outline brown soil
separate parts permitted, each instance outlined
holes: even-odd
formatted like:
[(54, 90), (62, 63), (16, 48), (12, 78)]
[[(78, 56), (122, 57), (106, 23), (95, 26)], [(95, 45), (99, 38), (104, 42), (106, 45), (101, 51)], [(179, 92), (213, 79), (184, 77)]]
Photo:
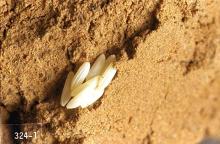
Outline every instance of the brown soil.
[[(0, 31), (1, 67), (0, 71), (1, 83), (0, 105), (7, 109), (11, 114), (10, 118), (16, 117), (20, 123), (42, 123), (42, 136), (32, 140), (32, 143), (64, 143), (69, 144), (73, 143), (86, 144), (98, 143), (139, 144), (183, 144), (188, 143), (193, 144), (198, 143), (207, 137), (220, 138), (220, 15), (220, 0), (136, 0), (132, 1), (120, 0), (81, 0), (77, 1), (67, 0), (53, 0), (49, 1), (43, 0), (32, 1), (0, 0)], [(59, 105), (60, 95), (68, 70), (75, 70), (84, 61), (93, 61), (100, 53), (113, 54), (117, 55), (117, 75), (105, 92), (101, 100), (89, 108), (83, 109), (67, 110)], [(30, 129), (39, 131), (41, 130), (31, 126), (21, 125), (20, 130)]]

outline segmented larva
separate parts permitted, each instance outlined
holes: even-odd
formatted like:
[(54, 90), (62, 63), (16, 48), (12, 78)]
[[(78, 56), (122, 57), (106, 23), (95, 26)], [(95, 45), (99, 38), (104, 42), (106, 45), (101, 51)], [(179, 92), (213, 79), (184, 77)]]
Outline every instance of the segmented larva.
[(96, 60), (90, 70), (90, 63), (88, 62), (83, 63), (78, 70), (74, 76), (74, 72), (69, 72), (66, 79), (61, 97), (61, 105), (64, 106), (69, 109), (80, 107), (84, 108), (92, 104), (98, 100), (103, 94), (105, 89), (110, 83), (115, 75), (117, 70), (116, 71), (115, 64), (116, 60), (115, 55), (111, 55), (106, 59), (104, 54), (101, 54)]

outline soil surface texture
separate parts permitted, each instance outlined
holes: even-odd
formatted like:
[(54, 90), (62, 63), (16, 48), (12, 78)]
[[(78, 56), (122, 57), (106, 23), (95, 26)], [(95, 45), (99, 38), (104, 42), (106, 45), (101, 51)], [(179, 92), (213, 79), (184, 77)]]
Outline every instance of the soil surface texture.
[[(13, 124), (0, 126), (0, 131), (13, 132), (17, 129), (31, 133), (38, 132), (37, 138), (20, 141), (21, 144), (57, 144), (167, 144), (204, 144), (207, 138), (217, 142), (220, 138), (220, 0), (35, 0), (0, 0), (0, 48), (1, 52), (0, 65), (1, 90), (0, 97), (1, 118), (5, 114), (4, 123)], [(77, 70), (80, 65), (86, 61), (93, 62), (102, 52), (107, 55), (115, 54), (117, 59), (116, 65), (117, 69), (117, 74), (101, 98), (94, 104), (84, 109), (80, 108), (68, 110), (60, 105), (60, 98), (63, 86), (68, 72)], [(10, 139), (10, 136), (4, 137)]]

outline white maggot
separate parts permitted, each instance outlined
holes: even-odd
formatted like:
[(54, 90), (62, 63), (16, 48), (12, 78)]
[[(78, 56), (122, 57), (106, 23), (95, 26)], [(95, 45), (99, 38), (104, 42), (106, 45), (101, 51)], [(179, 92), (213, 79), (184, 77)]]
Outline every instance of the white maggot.
[(66, 106), (68, 109), (80, 107), (84, 108), (92, 104), (96, 101), (103, 95), (104, 91), (105, 88), (109, 85), (116, 73), (115, 63), (116, 61), (115, 55), (111, 55), (106, 59), (104, 54), (101, 54), (96, 60), (90, 70), (90, 63), (88, 62), (83, 63), (83, 64), (78, 70), (75, 75), (71, 72), (68, 74), (63, 90), (61, 97), (61, 105), (63, 106), (67, 105)]
[(90, 67), (90, 63), (88, 62), (86, 62), (82, 64), (75, 75), (74, 74), (73, 72), (69, 72), (68, 76), (67, 74), (67, 79), (66, 79), (62, 93), (61, 100), (61, 105), (64, 106), (66, 105), (71, 98), (70, 94), (72, 89), (73, 89), (79, 85), (82, 84), (86, 77), (89, 72)]

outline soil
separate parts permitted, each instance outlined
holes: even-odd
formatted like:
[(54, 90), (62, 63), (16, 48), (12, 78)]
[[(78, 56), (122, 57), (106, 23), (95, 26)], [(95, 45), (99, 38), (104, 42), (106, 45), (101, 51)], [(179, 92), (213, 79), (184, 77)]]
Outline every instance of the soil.
[[(99, 143), (108, 144), (112, 143), (125, 144), (183, 144), (187, 143), (192, 144), (199, 143), (208, 138), (220, 139), (220, 15), (220, 0), (134, 0), (130, 1), (122, 0), (80, 0), (76, 1), (68, 0), (38, 0), (34, 1), (30, 0), (21, 1), (11, 0), (0, 0), (0, 32), (1, 66), (0, 71), (1, 83), (0, 106), (7, 110), (10, 114), (8, 122), (14, 124), (19, 123), (24, 124), (16, 128), (23, 130), (36, 131), (42, 134), (38, 138), (19, 143), (45, 143), (50, 144), (57, 143), (70, 144), (74, 143), (85, 144)], [(61, 93), (67, 73), (71, 70), (75, 71), (85, 61), (93, 62), (96, 57), (103, 53), (107, 55), (115, 54), (117, 58), (117, 65), (118, 73), (100, 100), (88, 108), (68, 110), (59, 104)]]

